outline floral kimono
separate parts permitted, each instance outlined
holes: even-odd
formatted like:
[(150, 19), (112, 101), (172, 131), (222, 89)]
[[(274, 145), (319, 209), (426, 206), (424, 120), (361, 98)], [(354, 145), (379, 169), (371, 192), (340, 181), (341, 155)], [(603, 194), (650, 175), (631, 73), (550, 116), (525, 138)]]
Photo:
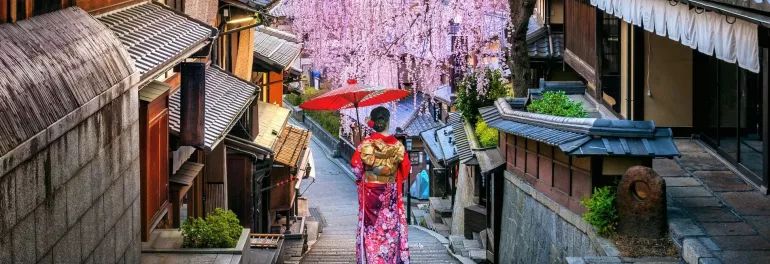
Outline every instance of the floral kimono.
[(359, 208), (356, 247), (356, 253), (357, 263), (387, 264), (410, 263), (410, 258), (407, 243), (407, 227), (404, 206), (402, 202), (402, 188), (403, 182), (410, 170), (410, 162), (403, 146), (395, 137), (375, 133), (362, 141), (353, 156), (351, 162), (358, 186)]

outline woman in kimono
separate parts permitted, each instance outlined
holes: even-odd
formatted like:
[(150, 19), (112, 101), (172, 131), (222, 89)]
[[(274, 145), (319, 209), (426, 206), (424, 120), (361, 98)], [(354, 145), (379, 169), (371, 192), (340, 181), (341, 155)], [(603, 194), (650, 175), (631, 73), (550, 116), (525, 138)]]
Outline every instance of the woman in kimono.
[(371, 113), (372, 128), (376, 131), (361, 142), (353, 156), (351, 162), (358, 187), (359, 207), (356, 252), (357, 263), (389, 264), (406, 263), (410, 262), (407, 240), (407, 227), (404, 206), (402, 202), (402, 191), (403, 182), (410, 170), (410, 163), (403, 144), (393, 136), (387, 133), (389, 124), (390, 114), (385, 107), (377, 107)]

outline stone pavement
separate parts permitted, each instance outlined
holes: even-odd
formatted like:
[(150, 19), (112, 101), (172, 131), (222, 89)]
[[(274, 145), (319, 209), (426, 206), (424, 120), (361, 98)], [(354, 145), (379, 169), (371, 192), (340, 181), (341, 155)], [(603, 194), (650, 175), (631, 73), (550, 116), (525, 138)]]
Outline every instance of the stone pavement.
[[(331, 158), (331, 151), (323, 147), (314, 140), (310, 145), (315, 164), (313, 168), (316, 172), (316, 180), (312, 184), (308, 181), (304, 181), (301, 190), (308, 188), (303, 196), (309, 200), (311, 208), (318, 208), (326, 226), (322, 228), (323, 232), (318, 240), (304, 257), (301, 263), (355, 263), (355, 237), (357, 214), (357, 191), (349, 170), (339, 165), (345, 165)], [(460, 263), (447, 252), (446, 247), (434, 237), (422, 230), (410, 226), (409, 233), (409, 242), (413, 263)]]
[(739, 176), (734, 173), (722, 162), (706, 150), (702, 144), (694, 140), (682, 139), (675, 141), (683, 157), (671, 160), (655, 160), (653, 168), (665, 179), (667, 187), (669, 229), (676, 242), (683, 247), (683, 257), (689, 263), (730, 263), (770, 263), (770, 197), (761, 194)]

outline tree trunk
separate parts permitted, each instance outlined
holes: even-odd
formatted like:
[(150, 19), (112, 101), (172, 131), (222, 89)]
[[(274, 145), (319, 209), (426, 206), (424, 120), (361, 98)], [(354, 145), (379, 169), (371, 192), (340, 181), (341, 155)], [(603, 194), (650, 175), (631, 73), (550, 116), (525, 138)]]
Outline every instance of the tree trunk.
[(511, 73), (513, 88), (515, 97), (527, 97), (528, 82), (530, 71), (528, 48), (526, 41), (529, 19), (533, 13), (536, 0), (509, 0), (511, 23), (511, 31), (508, 35), (508, 40), (511, 45), (509, 52), (508, 63)]

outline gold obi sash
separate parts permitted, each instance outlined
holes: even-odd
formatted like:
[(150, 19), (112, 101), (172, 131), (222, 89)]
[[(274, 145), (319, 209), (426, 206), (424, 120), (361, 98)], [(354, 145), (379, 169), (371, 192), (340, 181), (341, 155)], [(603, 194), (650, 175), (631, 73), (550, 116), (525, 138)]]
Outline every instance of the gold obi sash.
[(365, 176), (366, 182), (373, 183), (395, 183), (395, 175), (380, 175), (376, 174), (372, 171), (367, 171), (365, 172)]
[(362, 161), (365, 167), (365, 181), (373, 183), (396, 183), (396, 174), (399, 164), (403, 161), (405, 150), (403, 145), (399, 142), (392, 144), (388, 144), (379, 138), (375, 140), (365, 140), (360, 147)]

